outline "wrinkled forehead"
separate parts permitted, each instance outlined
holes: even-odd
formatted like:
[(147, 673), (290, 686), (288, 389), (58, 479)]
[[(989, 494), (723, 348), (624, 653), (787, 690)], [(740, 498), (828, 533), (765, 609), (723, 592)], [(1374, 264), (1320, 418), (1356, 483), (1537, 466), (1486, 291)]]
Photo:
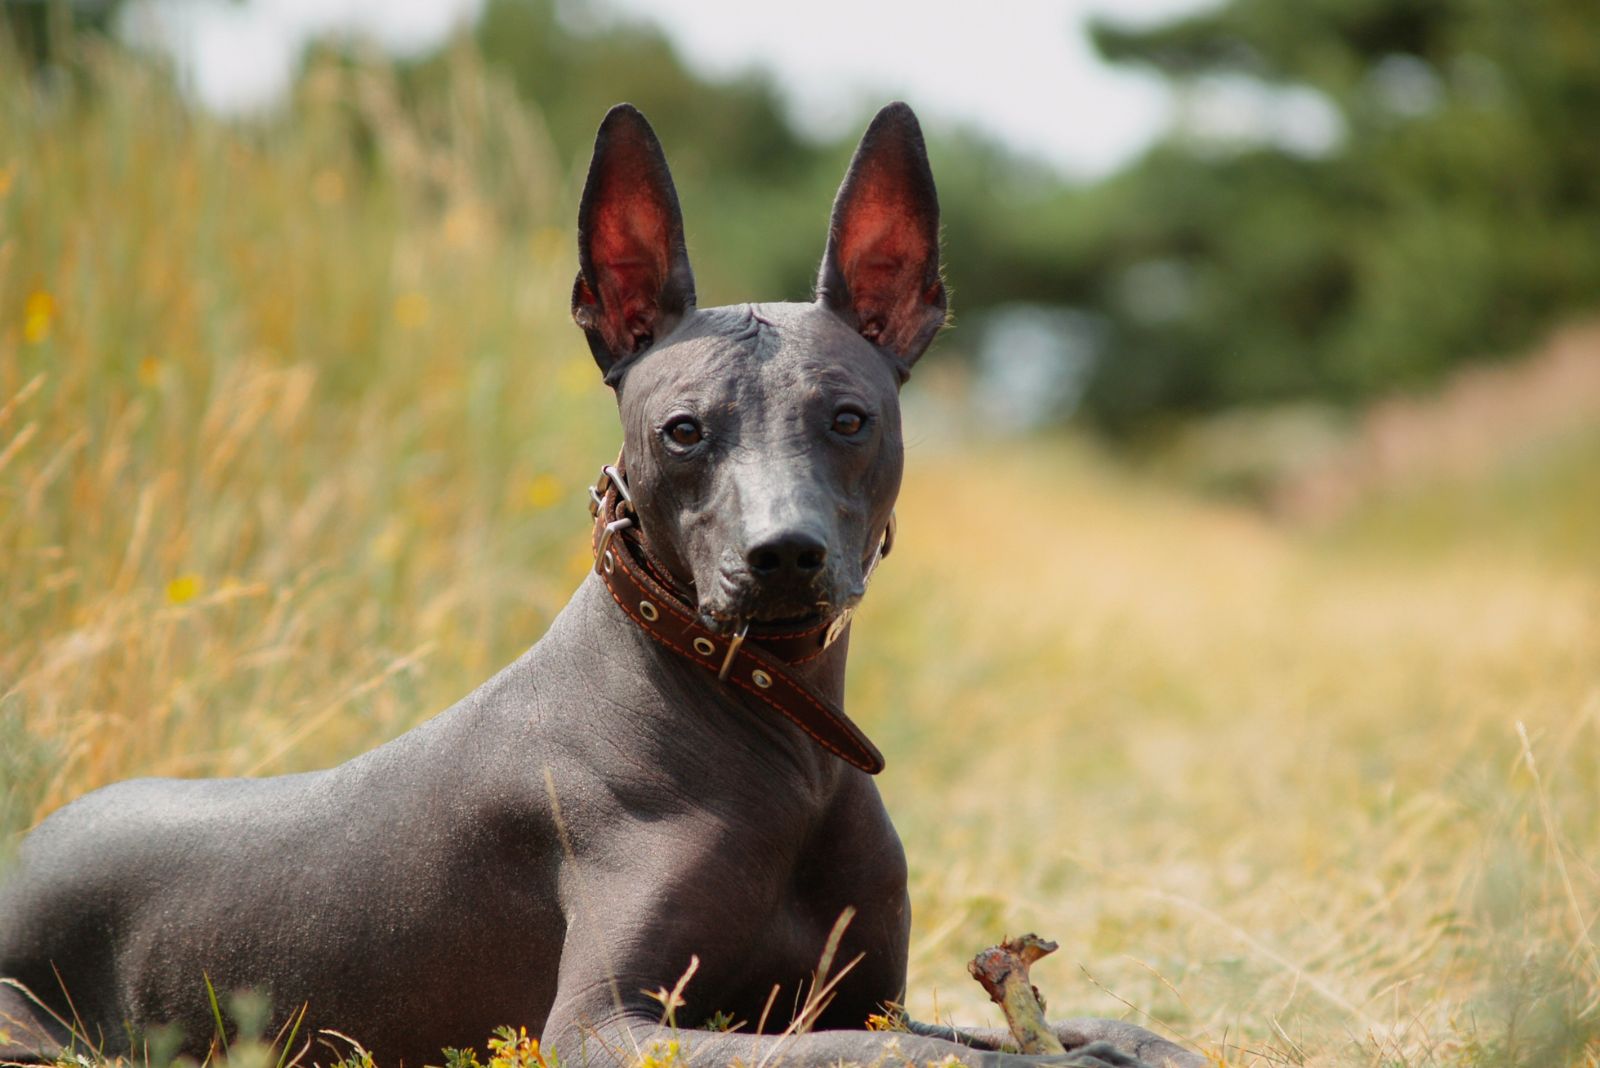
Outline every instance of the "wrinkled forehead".
[(718, 307), (693, 312), (665, 343), (648, 352), (626, 371), (618, 388), (625, 412), (667, 397), (697, 400), (703, 403), (738, 404), (756, 394), (769, 398), (782, 395), (799, 397), (820, 391), (857, 393), (864, 402), (894, 397), (899, 379), (891, 359), (865, 341), (827, 309), (812, 304), (780, 303)]

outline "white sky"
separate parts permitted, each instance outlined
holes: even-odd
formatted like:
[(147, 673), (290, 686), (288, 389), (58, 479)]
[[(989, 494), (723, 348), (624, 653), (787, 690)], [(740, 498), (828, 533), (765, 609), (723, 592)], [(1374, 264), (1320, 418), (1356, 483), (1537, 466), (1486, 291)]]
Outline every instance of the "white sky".
[(982, 129), (1010, 146), (1044, 158), (1079, 176), (1099, 176), (1127, 160), (1165, 128), (1172, 111), (1169, 95), (1152, 75), (1108, 67), (1096, 57), (1086, 35), (1087, 20), (1098, 13), (1142, 25), (1206, 6), (1206, 0), (995, 0), (940, 3), (924, 0), (810, 0), (796, 6), (738, 0), (612, 0), (616, 7), (659, 24), (696, 68), (725, 75), (756, 64), (768, 70), (790, 101), (793, 116), (803, 128), (830, 135), (852, 130), (877, 107), (893, 98), (907, 99), (926, 122), (959, 122)]
[[(928, 125), (962, 123), (977, 127), (1015, 148), (1043, 158), (1075, 176), (1094, 177), (1115, 169), (1155, 138), (1171, 121), (1175, 103), (1151, 75), (1109, 68), (1094, 56), (1083, 29), (1095, 13), (1142, 24), (1205, 7), (1213, 0), (1003, 0), (940, 4), (922, 0), (808, 0), (802, 5), (763, 3), (752, 0), (611, 0), (604, 6), (568, 4), (586, 22), (624, 17), (657, 23), (695, 69), (718, 76), (760, 66), (771, 73), (801, 127), (826, 136), (855, 128), (872, 109), (891, 98), (906, 98)], [(128, 13), (131, 33), (166, 39), (197, 96), (223, 111), (267, 107), (281, 98), (298, 51), (314, 36), (332, 33), (362, 35), (402, 54), (427, 49), (480, 9), (482, 0), (250, 0), (234, 4), (208, 0), (146, 0)]]

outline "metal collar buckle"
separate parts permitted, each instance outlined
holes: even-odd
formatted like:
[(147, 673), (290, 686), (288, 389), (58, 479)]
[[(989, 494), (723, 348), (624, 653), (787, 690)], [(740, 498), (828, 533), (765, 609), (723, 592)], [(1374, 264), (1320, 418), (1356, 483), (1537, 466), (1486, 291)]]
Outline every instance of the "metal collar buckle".
[(591, 516), (598, 518), (608, 493), (614, 488), (618, 498), (615, 510), (619, 516), (604, 525), (595, 551), (595, 566), (597, 570), (607, 567), (610, 545), (617, 533), (635, 526), (633, 501), (624, 476), (616, 465), (603, 465), (598, 479), (589, 489)]
[(600, 476), (589, 489), (590, 504), (589, 506), (591, 517), (597, 517), (604, 503), (604, 498), (611, 488), (615, 486), (619, 499), (617, 509), (618, 513), (634, 511), (634, 503), (624, 475), (615, 464), (602, 465)]
[(612, 521), (603, 528), (596, 550), (596, 570), (603, 569), (609, 574), (613, 566), (610, 562), (610, 546), (616, 534), (634, 525), (633, 519), (629, 517), (624, 517)]

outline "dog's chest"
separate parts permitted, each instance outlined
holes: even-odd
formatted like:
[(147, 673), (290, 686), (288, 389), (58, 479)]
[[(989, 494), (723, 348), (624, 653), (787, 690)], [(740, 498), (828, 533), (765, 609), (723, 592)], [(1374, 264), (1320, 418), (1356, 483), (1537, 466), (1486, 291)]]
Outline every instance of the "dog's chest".
[(754, 1027), (764, 1015), (768, 1031), (781, 1031), (804, 1009), (809, 997), (827, 987), (827, 1006), (819, 1022), (827, 1026), (861, 1027), (867, 1015), (902, 995), (909, 923), (903, 850), (874, 791), (853, 791), (822, 816), (793, 856), (764, 915), (733, 918), (734, 911), (755, 907), (754, 901), (733, 896), (722, 903), (728, 922), (749, 925), (740, 950), (730, 958), (707, 961), (716, 974), (707, 976), (704, 1012), (730, 1014)]

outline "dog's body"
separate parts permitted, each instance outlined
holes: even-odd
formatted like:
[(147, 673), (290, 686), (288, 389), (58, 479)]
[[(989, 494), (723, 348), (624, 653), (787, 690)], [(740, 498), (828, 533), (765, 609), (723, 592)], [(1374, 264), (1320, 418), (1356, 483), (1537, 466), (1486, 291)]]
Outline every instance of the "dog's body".
[[(525, 1025), (572, 1064), (597, 1056), (627, 1058), (660, 1032), (660, 1005), (643, 992), (671, 986), (699, 958), (676, 1019), (690, 1027), (721, 1011), (746, 1024), (739, 1032), (679, 1036), (696, 1063), (876, 1061), (893, 1049), (914, 1060), (1008, 1061), (995, 1034), (863, 1032), (866, 1017), (903, 995), (910, 918), (903, 851), (871, 778), (815, 744), (804, 730), (645, 633), (598, 574), (591, 574), (539, 644), (455, 707), (381, 748), (328, 771), (258, 780), (136, 780), (90, 794), (48, 818), (24, 843), (16, 876), (0, 898), (0, 970), (114, 1052), (159, 1023), (179, 1023), (189, 1050), (202, 1050), (212, 1030), (204, 984), (266, 993), (279, 1019), (309, 1002), (308, 1026), (334, 1028), (365, 1043), (385, 1068), (438, 1061), (441, 1047), (478, 1045), (499, 1024)], [(846, 616), (861, 595), (888, 525), (901, 471), (897, 386), (945, 319), (937, 256), (937, 207), (916, 121), (902, 104), (884, 110), (863, 140), (836, 206), (817, 302), (696, 310), (675, 194), (656, 140), (637, 111), (615, 108), (601, 129), (583, 203), (574, 312), (620, 401), (635, 542), (715, 634), (806, 629)], [(1202, 1063), (1146, 1031), (1113, 1021), (1075, 1021), (1062, 1029), (1080, 1064)], [(49, 1057), (70, 1036), (15, 989), (0, 986), (0, 1057)], [(835, 922), (854, 909), (835, 958), (849, 968), (810, 1035), (774, 1036), (792, 1019)], [(848, 630), (792, 670), (821, 703), (841, 704)]]
[[(786, 722), (752, 714), (728, 691), (708, 690), (695, 667), (666, 655), (623, 617), (592, 577), (538, 645), (462, 703), (382, 748), (325, 772), (258, 780), (134, 781), (97, 791), (48, 820), (25, 846), (26, 875), (5, 913), (7, 972), (45, 996), (57, 990), (52, 961), (84, 1021), (113, 1030), (119, 1022), (176, 1020), (202, 1043), (211, 1031), (202, 970), (220, 991), (256, 986), (282, 1011), (310, 997), (312, 1020), (359, 1038), (387, 1065), (437, 1062), (441, 1047), (479, 1044), (501, 1023), (566, 1035), (582, 1020), (602, 1024), (614, 1011), (610, 971), (627, 1001), (676, 978), (699, 955), (685, 1020), (723, 1009), (754, 1024), (773, 983), (783, 985), (775, 1013), (786, 1015), (842, 908), (858, 907), (843, 953), (869, 953), (845, 983), (828, 1021), (862, 1023), (880, 1000), (897, 995), (908, 926), (901, 850), (870, 779), (824, 752)], [(727, 782), (730, 765), (748, 772)]]

